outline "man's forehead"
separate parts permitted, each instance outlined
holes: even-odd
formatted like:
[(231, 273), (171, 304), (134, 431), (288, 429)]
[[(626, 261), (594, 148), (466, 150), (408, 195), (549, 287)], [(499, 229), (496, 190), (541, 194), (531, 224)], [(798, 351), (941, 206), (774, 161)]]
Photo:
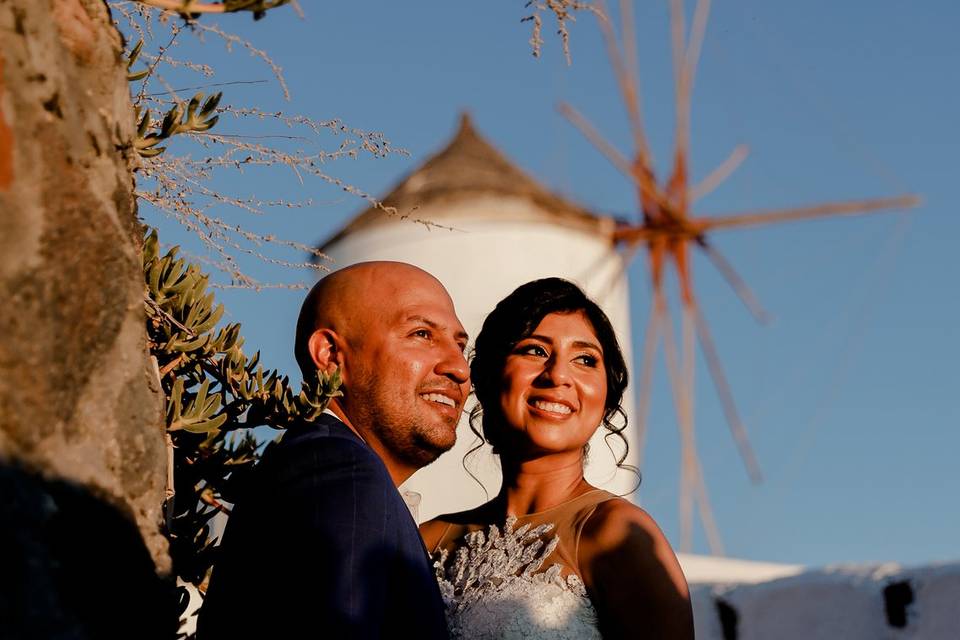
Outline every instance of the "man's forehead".
[(389, 320), (393, 325), (414, 324), (421, 323), (456, 334), (466, 336), (466, 332), (456, 314), (452, 303), (448, 300), (405, 305), (399, 306)]

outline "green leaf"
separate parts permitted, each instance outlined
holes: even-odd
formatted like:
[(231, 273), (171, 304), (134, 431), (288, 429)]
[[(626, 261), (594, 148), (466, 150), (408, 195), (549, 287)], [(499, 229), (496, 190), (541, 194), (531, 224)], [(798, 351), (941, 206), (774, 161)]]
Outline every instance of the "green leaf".
[(219, 430), (225, 423), (228, 417), (225, 413), (208, 420), (203, 420), (182, 425), (183, 430), (193, 433), (210, 433)]

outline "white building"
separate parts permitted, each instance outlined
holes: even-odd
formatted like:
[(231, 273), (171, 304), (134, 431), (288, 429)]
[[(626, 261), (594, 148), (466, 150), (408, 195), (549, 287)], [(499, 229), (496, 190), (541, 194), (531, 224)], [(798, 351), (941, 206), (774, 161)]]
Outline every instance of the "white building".
[[(561, 276), (577, 283), (604, 308), (616, 330), (627, 362), (632, 363), (628, 290), (619, 255), (614, 250), (612, 235), (616, 220), (596, 215), (551, 193), (521, 171), (476, 132), (466, 115), (452, 141), (397, 185), (382, 201), (398, 210), (394, 217), (377, 208), (366, 209), (319, 248), (343, 265), (369, 260), (395, 260), (414, 264), (435, 275), (450, 292), (461, 320), (471, 336), (476, 336), (484, 318), (500, 299), (525, 282), (547, 276)], [(420, 519), (472, 507), (486, 500), (484, 490), (464, 469), (463, 456), (478, 441), (463, 418), (459, 427), (456, 447), (410, 479), (403, 488), (421, 494)], [(616, 493), (627, 494), (638, 481), (634, 473), (616, 469), (613, 456), (599, 433), (591, 445), (588, 479)], [(466, 462), (492, 497), (499, 488), (499, 469), (486, 446)], [(628, 416), (633, 413), (632, 398), (628, 390), (623, 403)], [(636, 446), (626, 462), (637, 465)], [(429, 221), (433, 226), (411, 221)]]

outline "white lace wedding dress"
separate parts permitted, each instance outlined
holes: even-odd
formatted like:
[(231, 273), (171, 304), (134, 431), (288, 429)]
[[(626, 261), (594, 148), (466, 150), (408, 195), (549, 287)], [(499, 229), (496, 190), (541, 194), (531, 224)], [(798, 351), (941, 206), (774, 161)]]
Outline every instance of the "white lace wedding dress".
[(614, 497), (605, 491), (594, 490), (546, 511), (521, 517), (509, 516), (502, 526), (450, 522), (434, 551), (435, 571), (447, 609), (448, 625), (452, 639), (582, 640), (601, 639), (595, 610), (587, 594), (576, 563), (576, 551), (583, 524), (599, 503)]

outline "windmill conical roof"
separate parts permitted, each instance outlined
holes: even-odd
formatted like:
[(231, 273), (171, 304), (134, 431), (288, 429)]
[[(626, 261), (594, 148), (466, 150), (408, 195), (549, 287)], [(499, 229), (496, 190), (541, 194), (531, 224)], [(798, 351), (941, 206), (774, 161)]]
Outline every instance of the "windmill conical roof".
[[(535, 204), (542, 218), (604, 234), (610, 234), (615, 224), (613, 218), (595, 214), (546, 189), (516, 166), (503, 154), (477, 132), (468, 114), (462, 114), (458, 130), (449, 144), (397, 184), (382, 201), (385, 206), (395, 208), (400, 216), (423, 217), (415, 212), (431, 204), (428, 220), (443, 224), (450, 223), (450, 217), (462, 214), (463, 208), (454, 208), (449, 212), (435, 206), (490, 195), (526, 199)], [(356, 216), (336, 234), (320, 245), (321, 250), (360, 230), (397, 221), (395, 217), (376, 207), (369, 207)], [(502, 215), (507, 219), (512, 215), (493, 208), (483, 214), (493, 218)]]

